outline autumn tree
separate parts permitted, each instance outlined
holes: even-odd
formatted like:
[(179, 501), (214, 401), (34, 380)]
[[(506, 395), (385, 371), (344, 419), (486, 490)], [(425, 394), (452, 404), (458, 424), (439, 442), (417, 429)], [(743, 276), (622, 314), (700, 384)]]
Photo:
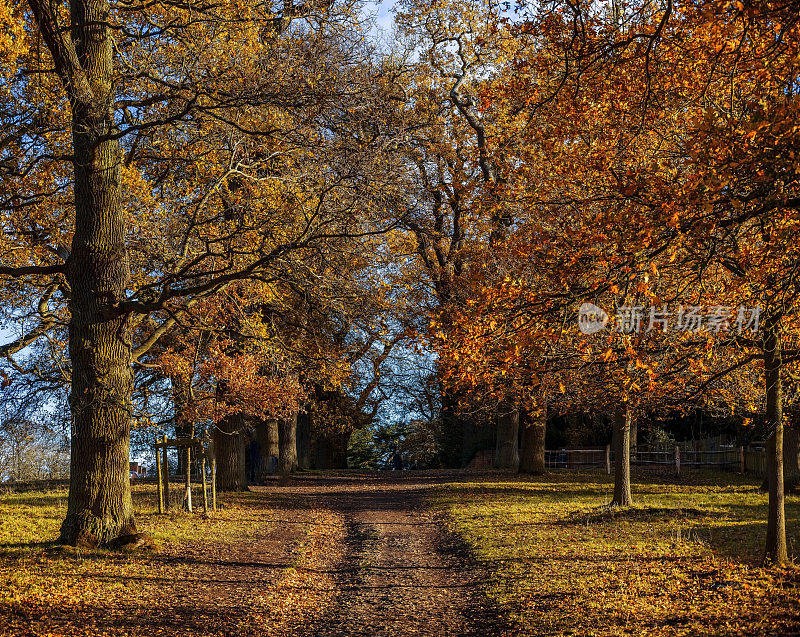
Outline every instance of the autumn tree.
[[(419, 59), (398, 82), (407, 96), (408, 104), (402, 115), (407, 131), (403, 145), (416, 186), (410, 194), (409, 209), (403, 223), (413, 235), (420, 268), (430, 282), (427, 304), (437, 323), (435, 331), (448, 335), (449, 324), (462, 310), (466, 295), (463, 289), (470, 270), (470, 246), (485, 239), (493, 250), (501, 240), (510, 220), (492, 210), (486, 218), (481, 215), (481, 199), (491, 199), (497, 179), (491, 148), (491, 127), (479, 104), (479, 90), (484, 78), (504, 58), (503, 41), (494, 31), (501, 10), (491, 2), (456, 3), (444, 1), (432, 3), (405, 2), (398, 16), (398, 24), (413, 52)], [(456, 466), (469, 460), (487, 429), (485, 422), (470, 422), (484, 416), (466, 413), (467, 399), (454, 393), (455, 387), (442, 382), (441, 415), (447, 464)], [(518, 420), (518, 399), (509, 393), (507, 399), (494, 410), (499, 447), (508, 451), (497, 458), (503, 468), (515, 468), (518, 463), (515, 424)], [(480, 263), (484, 267), (492, 267), (491, 261)]]
[[(236, 280), (274, 276), (289, 253), (317, 246), (327, 240), (376, 230), (365, 213), (376, 201), (351, 186), (357, 171), (333, 158), (344, 145), (358, 146), (350, 160), (376, 161), (369, 144), (342, 137), (325, 154), (326, 124), (343, 112), (364, 113), (366, 101), (352, 87), (370, 85), (368, 69), (350, 63), (358, 48), (344, 44), (360, 37), (347, 8), (329, 3), (207, 6), (75, 0), (68, 5), (34, 2), (10, 5), (11, 43), (4, 43), (2, 194), (4, 236), (1, 242), (3, 290), (9, 303), (23, 304), (33, 296), (41, 297), (40, 323), (1, 351), (10, 356), (47, 334), (59, 320), (68, 325), (73, 426), (70, 498), (61, 541), (96, 545), (135, 532), (128, 480), (128, 453), (133, 375), (131, 364), (177, 323), (197, 299), (217, 293)], [(343, 108), (343, 95), (356, 106)]]
[[(735, 310), (744, 307), (759, 312), (758, 333), (731, 338), (727, 330), (711, 330), (716, 337), (697, 346), (717, 358), (708, 370), (700, 367), (704, 388), (755, 363), (762, 365), (764, 405), (770, 428), (768, 477), (770, 497), (766, 554), (769, 560), (786, 561), (785, 526), (783, 507), (783, 383), (788, 365), (794, 362), (796, 208), (795, 203), (796, 173), (791, 150), (796, 121), (797, 17), (787, 5), (729, 3), (710, 1), (690, 6), (650, 3), (614, 3), (611, 13), (599, 6), (550, 4), (543, 13), (533, 6), (522, 8), (521, 36), (529, 39), (531, 56), (520, 56), (508, 96), (519, 105), (512, 111), (526, 124), (541, 126), (550, 120), (536, 99), (533, 108), (524, 102), (543, 92), (552, 96), (553, 112), (561, 111), (558, 127), (546, 128), (547, 136), (531, 133), (518, 148), (527, 147), (532, 166), (552, 166), (563, 179), (553, 194), (536, 195), (535, 200), (593, 210), (592, 229), (601, 241), (610, 231), (624, 238), (610, 254), (613, 267), (606, 285), (614, 285), (620, 267), (634, 272), (652, 262), (654, 281), (670, 281), (671, 294), (664, 295), (650, 283), (635, 292), (719, 309), (726, 325), (742, 320)], [(544, 70), (548, 53), (566, 62), (555, 91)], [(637, 249), (636, 262), (624, 262)]]

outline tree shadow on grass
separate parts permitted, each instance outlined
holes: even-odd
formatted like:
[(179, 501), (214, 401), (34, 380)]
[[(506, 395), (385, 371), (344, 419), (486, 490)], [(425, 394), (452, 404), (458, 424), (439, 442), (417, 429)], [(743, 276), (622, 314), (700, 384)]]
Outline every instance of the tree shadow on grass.
[(49, 508), (52, 507), (62, 507), (66, 510), (67, 500), (67, 496), (66, 492), (43, 492), (36, 494), (32, 493), (28, 495), (11, 494), (0, 496), (0, 504), (10, 507), (20, 506)]
[(45, 553), (52, 555), (57, 555), (62, 551), (62, 547), (55, 541), (32, 541), (30, 542), (16, 542), (0, 543), (0, 559), (14, 560), (28, 558), (32, 552)]
[(609, 523), (624, 520), (638, 522), (660, 522), (666, 519), (681, 521), (687, 521), (691, 519), (708, 517), (712, 513), (700, 509), (689, 507), (615, 507), (606, 505), (585, 511), (574, 511), (564, 518), (553, 523), (564, 526)]
[[(710, 548), (716, 555), (744, 564), (759, 565), (763, 564), (767, 525), (766, 519), (757, 521), (738, 522), (734, 524), (708, 524), (691, 526), (692, 535), (699, 541)], [(790, 560), (796, 562), (800, 561), (800, 521), (787, 521), (787, 541)], [(795, 577), (800, 579), (800, 572)]]
[(0, 543), (0, 550), (4, 549), (17, 548), (58, 548), (60, 545), (55, 541), (32, 541), (30, 542), (22, 542)]

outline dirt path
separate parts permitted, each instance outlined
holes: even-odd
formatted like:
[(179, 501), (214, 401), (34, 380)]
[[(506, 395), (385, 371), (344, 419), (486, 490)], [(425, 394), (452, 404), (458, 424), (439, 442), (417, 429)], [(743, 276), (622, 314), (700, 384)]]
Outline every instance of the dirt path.
[(447, 533), (443, 521), (426, 504), (434, 486), (455, 476), (352, 474), (335, 475), (300, 475), (285, 483), (256, 487), (248, 494), (220, 494), (226, 506), (210, 518), (142, 514), (142, 527), (179, 529), (184, 539), (162, 542), (156, 552), (76, 554), (49, 545), (17, 553), (0, 552), (0, 572), (28, 573), (28, 584), (15, 586), (15, 596), (0, 596), (0, 635), (99, 635), (284, 636), (493, 635), (502, 632), (497, 613), (490, 607), (481, 587), (486, 577), (470, 560), (466, 551)]
[(336, 600), (331, 610), (312, 623), (307, 634), (320, 635), (491, 635), (503, 632), (498, 616), (482, 592), (483, 574), (471, 563), (466, 553), (446, 531), (441, 518), (426, 506), (426, 495), (437, 482), (437, 478), (415, 477), (340, 477), (299, 479), (279, 489), (286, 498), (290, 493), (307, 501), (307, 506), (330, 510), (342, 520), (346, 528), (342, 546), (329, 546), (330, 554), (339, 554), (333, 575), (336, 589)]

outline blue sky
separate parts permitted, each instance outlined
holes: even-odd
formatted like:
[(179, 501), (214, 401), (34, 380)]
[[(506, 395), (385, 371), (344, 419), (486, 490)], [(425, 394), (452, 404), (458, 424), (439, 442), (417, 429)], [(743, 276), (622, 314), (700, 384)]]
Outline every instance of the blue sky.
[(392, 8), (396, 4), (396, 0), (374, 0), (368, 4), (367, 11), (371, 14), (376, 14), (376, 21), (379, 28), (385, 33), (390, 33), (392, 28), (393, 16), (391, 12)]

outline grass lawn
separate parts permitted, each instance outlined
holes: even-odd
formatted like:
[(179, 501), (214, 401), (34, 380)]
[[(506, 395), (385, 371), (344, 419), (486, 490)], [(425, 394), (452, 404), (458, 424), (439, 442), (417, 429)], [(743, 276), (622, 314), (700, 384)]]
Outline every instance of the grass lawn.
[[(614, 485), (604, 473), (554, 472), (540, 479), (448, 484), (439, 490), (433, 502), (445, 510), (452, 530), (464, 539), (477, 561), (489, 571), (488, 595), (504, 611), (514, 634), (783, 634), (800, 632), (800, 568), (765, 569), (759, 565), (766, 527), (767, 501), (755, 481), (728, 474), (697, 473), (674, 482), (650, 476), (634, 476), (634, 507), (622, 510), (607, 509)], [(800, 557), (800, 498), (793, 496), (787, 500), (789, 551)]]

